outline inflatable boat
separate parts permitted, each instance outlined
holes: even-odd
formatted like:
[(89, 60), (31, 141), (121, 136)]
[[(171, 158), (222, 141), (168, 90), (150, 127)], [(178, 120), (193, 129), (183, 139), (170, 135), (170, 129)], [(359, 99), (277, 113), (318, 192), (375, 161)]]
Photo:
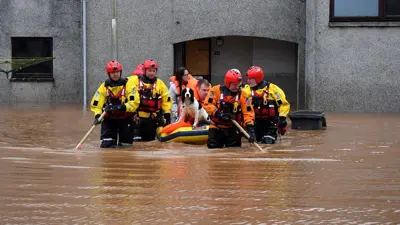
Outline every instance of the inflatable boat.
[(159, 127), (156, 134), (157, 138), (160, 142), (178, 142), (190, 144), (206, 144), (208, 139), (208, 133), (209, 125), (203, 125), (205, 126), (197, 127), (198, 128), (194, 129), (191, 127), (180, 127), (169, 133), (162, 133), (162, 127)]

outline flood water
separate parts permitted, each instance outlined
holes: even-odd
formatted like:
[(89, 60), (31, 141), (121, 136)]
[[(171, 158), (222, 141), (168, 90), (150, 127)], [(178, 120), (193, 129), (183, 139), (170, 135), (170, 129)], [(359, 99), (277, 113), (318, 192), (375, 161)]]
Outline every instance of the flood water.
[(78, 104), (69, 106), (0, 108), (0, 224), (226, 224), (400, 224), (400, 114), (348, 114), (326, 113), (328, 129), (315, 131), (289, 130), (275, 146), (262, 146), (268, 149), (269, 153), (261, 153), (244, 141), (243, 148), (209, 150), (204, 146), (154, 142), (135, 144), (130, 148), (103, 150), (99, 148), (99, 126), (90, 136), (81, 150), (73, 150), (76, 145), (89, 129), (93, 120), (92, 112), (84, 112)]

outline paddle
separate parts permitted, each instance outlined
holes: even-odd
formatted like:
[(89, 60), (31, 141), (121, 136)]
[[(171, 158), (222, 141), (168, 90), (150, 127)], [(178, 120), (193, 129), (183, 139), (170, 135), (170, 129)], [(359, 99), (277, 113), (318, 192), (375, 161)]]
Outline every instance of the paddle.
[[(77, 150), (81, 148), (83, 144), (83, 142), (87, 139), (90, 134), (94, 129), (97, 125), (95, 124), (93, 124), (89, 131), (86, 134), (78, 144), (75, 149)], [(100, 122), (103, 119), (106, 114), (106, 112), (103, 112), (98, 119)]]
[[(231, 120), (238, 129), (244, 134), (247, 139), (251, 138), (250, 137), (250, 135), (244, 130), (245, 129), (241, 127), (239, 123), (236, 122), (238, 121), (232, 120)], [(265, 153), (267, 152), (267, 151), (261, 148), (258, 144), (259, 143), (254, 142), (255, 146), (261, 151)]]

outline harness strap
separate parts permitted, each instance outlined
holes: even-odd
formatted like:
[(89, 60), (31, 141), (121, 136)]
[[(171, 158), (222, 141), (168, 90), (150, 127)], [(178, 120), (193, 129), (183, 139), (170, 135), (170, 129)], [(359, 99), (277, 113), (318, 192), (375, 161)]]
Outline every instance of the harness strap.
[[(237, 113), (238, 105), (239, 98), (240, 94), (237, 94), (235, 98), (235, 101), (233, 103), (234, 106), (233, 111), (235, 113)], [(222, 102), (224, 98), (223, 90), (220, 90), (220, 102)]]

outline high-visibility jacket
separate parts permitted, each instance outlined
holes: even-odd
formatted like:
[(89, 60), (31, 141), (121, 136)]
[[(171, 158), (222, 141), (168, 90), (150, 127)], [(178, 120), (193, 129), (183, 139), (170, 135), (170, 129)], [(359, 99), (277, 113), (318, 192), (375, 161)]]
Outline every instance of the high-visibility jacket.
[(144, 118), (149, 118), (151, 115), (156, 117), (166, 113), (171, 113), (172, 101), (167, 87), (162, 80), (155, 78), (154, 82), (145, 78), (145, 75), (140, 75), (138, 76), (133, 76), (129, 77), (138, 88), (139, 96), (140, 100), (140, 104), (137, 110), (139, 117)]
[(243, 88), (236, 93), (232, 94), (226, 86), (215, 85), (217, 86), (212, 87), (205, 100), (203, 105), (205, 109), (210, 116), (213, 123), (210, 127), (228, 128), (234, 126), (231, 121), (228, 122), (220, 120), (219, 118), (215, 116), (215, 111), (219, 110), (224, 113), (230, 113), (234, 115), (236, 120), (244, 125), (254, 125), (254, 112), (251, 101), (251, 92), (249, 88)]
[(273, 119), (279, 117), (277, 116), (286, 117), (290, 110), (290, 105), (286, 98), (285, 93), (276, 85), (270, 82), (262, 81), (255, 88), (251, 88), (252, 98), (252, 102), (255, 113), (255, 119)]
[[(105, 106), (110, 104), (114, 105), (121, 104), (125, 104), (127, 113), (131, 113), (135, 112), (139, 105), (140, 101), (137, 87), (135, 86), (133, 82), (126, 78), (125, 79), (121, 79), (117, 82), (112, 81), (108, 79), (100, 85), (92, 99), (90, 104), (90, 108), (92, 112), (96, 115), (101, 115)], [(123, 112), (110, 112), (106, 115), (110, 118), (118, 119), (119, 118), (124, 118), (130, 115)]]

